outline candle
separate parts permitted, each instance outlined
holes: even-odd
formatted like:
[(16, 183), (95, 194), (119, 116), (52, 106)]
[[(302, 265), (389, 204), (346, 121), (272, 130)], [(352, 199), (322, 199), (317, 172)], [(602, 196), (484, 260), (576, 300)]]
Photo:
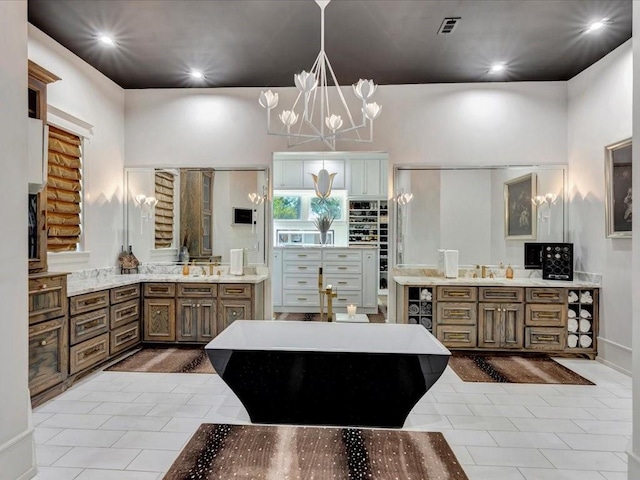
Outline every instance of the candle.
[(351, 304), (347, 306), (347, 311), (348, 317), (352, 318), (355, 317), (356, 313), (356, 309), (357, 309), (356, 305)]

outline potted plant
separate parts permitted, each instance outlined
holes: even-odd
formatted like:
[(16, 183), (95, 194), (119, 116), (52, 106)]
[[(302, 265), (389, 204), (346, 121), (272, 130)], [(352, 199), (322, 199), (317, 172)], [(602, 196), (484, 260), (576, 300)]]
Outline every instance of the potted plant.
[(335, 217), (327, 213), (323, 213), (314, 219), (314, 223), (315, 227), (319, 230), (320, 234), (320, 240), (322, 245), (325, 245), (327, 240), (327, 233), (330, 228), (333, 221)]

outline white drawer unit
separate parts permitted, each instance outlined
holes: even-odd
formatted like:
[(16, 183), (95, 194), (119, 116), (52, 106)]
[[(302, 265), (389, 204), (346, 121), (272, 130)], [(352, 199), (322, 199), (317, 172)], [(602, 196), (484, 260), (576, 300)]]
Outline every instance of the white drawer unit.
[(273, 293), (273, 298), (281, 302), (274, 301), (273, 306), (275, 312), (319, 313), (318, 275), (320, 266), (323, 270), (323, 288), (330, 284), (339, 294), (332, 299), (335, 312), (346, 312), (346, 305), (355, 304), (361, 313), (377, 313), (377, 272), (375, 268), (369, 268), (368, 264), (377, 265), (377, 250), (373, 248), (336, 247), (300, 248), (284, 247), (274, 249), (274, 260), (282, 259), (282, 267), (273, 271), (272, 287), (282, 289)]

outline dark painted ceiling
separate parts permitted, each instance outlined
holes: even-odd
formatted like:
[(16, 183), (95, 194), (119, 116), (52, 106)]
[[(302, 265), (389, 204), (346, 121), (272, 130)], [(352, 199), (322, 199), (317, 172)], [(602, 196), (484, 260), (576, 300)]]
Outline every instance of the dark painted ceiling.
[[(340, 84), (347, 85), (361, 78), (372, 78), (379, 84), (449, 83), (455, 82), (568, 80), (630, 38), (632, 29), (632, 0), (333, 0), (326, 9), (326, 51)], [(320, 48), (320, 8), (311, 0), (28, 0), (29, 21), (124, 88), (275, 86), (293, 86), (293, 73), (310, 69)], [(462, 17), (452, 35), (437, 35), (444, 17)], [(608, 17), (610, 24), (600, 32), (584, 34), (588, 22)], [(105, 47), (96, 40), (101, 32), (112, 33), (118, 47)], [(509, 68), (503, 75), (488, 74), (488, 67), (495, 62), (505, 62)], [(189, 78), (188, 73), (193, 67), (202, 70), (207, 78), (199, 82)]]

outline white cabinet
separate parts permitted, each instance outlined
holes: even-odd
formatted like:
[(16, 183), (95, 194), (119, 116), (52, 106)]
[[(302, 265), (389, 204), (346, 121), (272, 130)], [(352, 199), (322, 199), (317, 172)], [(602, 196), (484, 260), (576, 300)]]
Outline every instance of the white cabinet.
[(363, 293), (362, 306), (365, 308), (375, 308), (377, 311), (377, 300), (378, 286), (377, 282), (378, 274), (378, 265), (376, 251), (364, 251), (363, 260), (363, 287), (362, 289)]
[(345, 189), (345, 165), (344, 160), (304, 160), (304, 167), (303, 184), (305, 189), (314, 189), (313, 179), (311, 174), (317, 175), (322, 168), (326, 169), (330, 173), (336, 173), (332, 186), (333, 189)]
[(365, 196), (386, 197), (387, 193), (387, 160), (377, 159), (349, 159), (348, 191), (349, 196)]
[(274, 160), (274, 189), (304, 189), (303, 171), (303, 160)]
[(273, 263), (271, 275), (271, 282), (272, 300), (274, 308), (282, 305), (282, 293), (283, 289), (282, 280), (282, 251), (274, 251), (273, 256)]

